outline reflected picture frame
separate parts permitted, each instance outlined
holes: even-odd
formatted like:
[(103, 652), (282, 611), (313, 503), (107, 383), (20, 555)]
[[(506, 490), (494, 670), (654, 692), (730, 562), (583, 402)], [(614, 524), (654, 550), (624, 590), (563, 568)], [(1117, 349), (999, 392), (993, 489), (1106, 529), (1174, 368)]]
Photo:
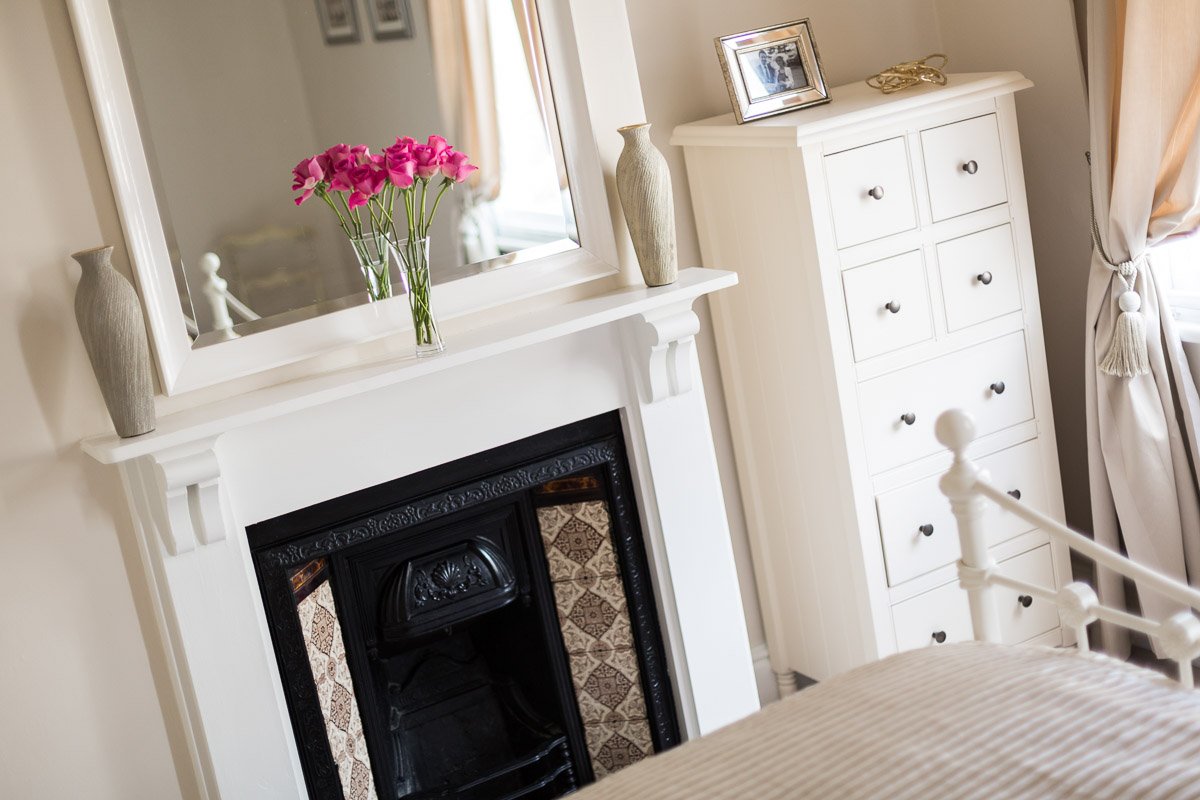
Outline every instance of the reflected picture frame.
[(360, 37), (356, 5), (356, 0), (316, 0), (317, 15), (326, 45), (353, 43), (358, 42)]
[(413, 19), (409, 0), (366, 0), (367, 12), (374, 40), (408, 39), (413, 37)]
[(718, 37), (714, 41), (736, 120), (739, 124), (829, 102), (831, 98), (823, 75), (810, 21), (806, 18), (745, 32)]

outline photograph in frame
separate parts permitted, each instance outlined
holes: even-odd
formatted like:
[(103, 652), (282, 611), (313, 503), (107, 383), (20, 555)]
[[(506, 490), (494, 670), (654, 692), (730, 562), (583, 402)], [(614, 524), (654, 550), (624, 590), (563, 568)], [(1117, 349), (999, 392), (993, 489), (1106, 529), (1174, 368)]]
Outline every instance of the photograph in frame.
[(365, 0), (373, 36), (377, 40), (412, 38), (413, 34), (413, 21), (409, 0)]
[(355, 0), (316, 0), (317, 14), (325, 43), (330, 45), (335, 44), (353, 43), (359, 41), (359, 30), (355, 7)]
[(821, 68), (810, 22), (805, 19), (717, 38), (715, 43), (736, 119), (740, 123), (829, 102), (830, 98)]

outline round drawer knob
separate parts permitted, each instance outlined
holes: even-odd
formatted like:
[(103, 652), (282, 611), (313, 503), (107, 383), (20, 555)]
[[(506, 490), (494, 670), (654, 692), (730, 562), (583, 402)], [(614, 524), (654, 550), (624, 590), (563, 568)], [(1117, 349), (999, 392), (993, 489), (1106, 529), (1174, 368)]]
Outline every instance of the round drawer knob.
[(931, 537), (934, 532), (934, 525), (926, 523), (920, 526), (918, 530), (923, 536), (927, 537)]
[(1007, 492), (1010, 496), (1017, 500), (1020, 500), (1022, 495), (1021, 491), (1019, 489), (1015, 489)]
[(876, 185), (868, 191), (868, 195), (874, 199), (881, 200), (884, 196), (884, 190), (882, 186)]
[(990, 271), (986, 271), (976, 276), (976, 280), (980, 283), (984, 285), (990, 285), (993, 279), (993, 275)]
[(974, 160), (970, 160), (962, 165), (962, 170), (968, 174), (975, 174), (978, 170), (978, 163)]
[(890, 301), (885, 304), (884, 308), (888, 311), (893, 314), (897, 314), (901, 309), (901, 303), (894, 301)]
[(1024, 608), (1028, 608), (1033, 604), (1033, 600), (1032, 596), (1023, 594), (1018, 596), (1018, 603)]
[(990, 385), (990, 388), (992, 392), (998, 395), (1003, 394), (1006, 388), (1004, 381), (998, 381)]
[(932, 633), (932, 637), (935, 642), (939, 644), (944, 643), (947, 637), (945, 631), (936, 631)]
[(900, 420), (906, 425), (910, 426), (914, 424), (916, 420), (916, 416), (912, 412), (908, 412), (901, 415)]

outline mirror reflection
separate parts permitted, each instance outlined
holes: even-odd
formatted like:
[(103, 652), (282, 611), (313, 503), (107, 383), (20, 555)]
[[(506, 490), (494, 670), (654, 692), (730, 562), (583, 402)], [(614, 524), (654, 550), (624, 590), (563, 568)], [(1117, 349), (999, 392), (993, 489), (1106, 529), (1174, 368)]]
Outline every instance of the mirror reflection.
[[(578, 242), (535, 0), (111, 0), (141, 131), (174, 264), (181, 302), (197, 347), (369, 301), (367, 276), (346, 230), (347, 218), (314, 196), (297, 206), (292, 173), (298, 162), (340, 144), (366, 145), (377, 158), (404, 136), (423, 145), (440, 136), (479, 169), (456, 171), (429, 227), (429, 265), (433, 285), (577, 246)], [(399, 257), (388, 267), (396, 295), (404, 291)], [(451, 167), (428, 180), (430, 208)], [(352, 209), (367, 221), (373, 206)]]

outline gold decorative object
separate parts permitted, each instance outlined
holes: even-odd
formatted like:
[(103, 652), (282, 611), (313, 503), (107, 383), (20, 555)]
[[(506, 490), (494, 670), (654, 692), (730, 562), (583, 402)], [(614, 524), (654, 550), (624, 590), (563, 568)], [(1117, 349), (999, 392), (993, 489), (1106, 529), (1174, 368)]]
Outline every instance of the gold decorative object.
[[(921, 83), (930, 83), (943, 86), (948, 82), (944, 70), (949, 60), (945, 54), (935, 53), (918, 60), (899, 63), (867, 78), (866, 83), (873, 88), (880, 90), (884, 94), (890, 94)], [(941, 63), (936, 66), (926, 63), (939, 58)]]

